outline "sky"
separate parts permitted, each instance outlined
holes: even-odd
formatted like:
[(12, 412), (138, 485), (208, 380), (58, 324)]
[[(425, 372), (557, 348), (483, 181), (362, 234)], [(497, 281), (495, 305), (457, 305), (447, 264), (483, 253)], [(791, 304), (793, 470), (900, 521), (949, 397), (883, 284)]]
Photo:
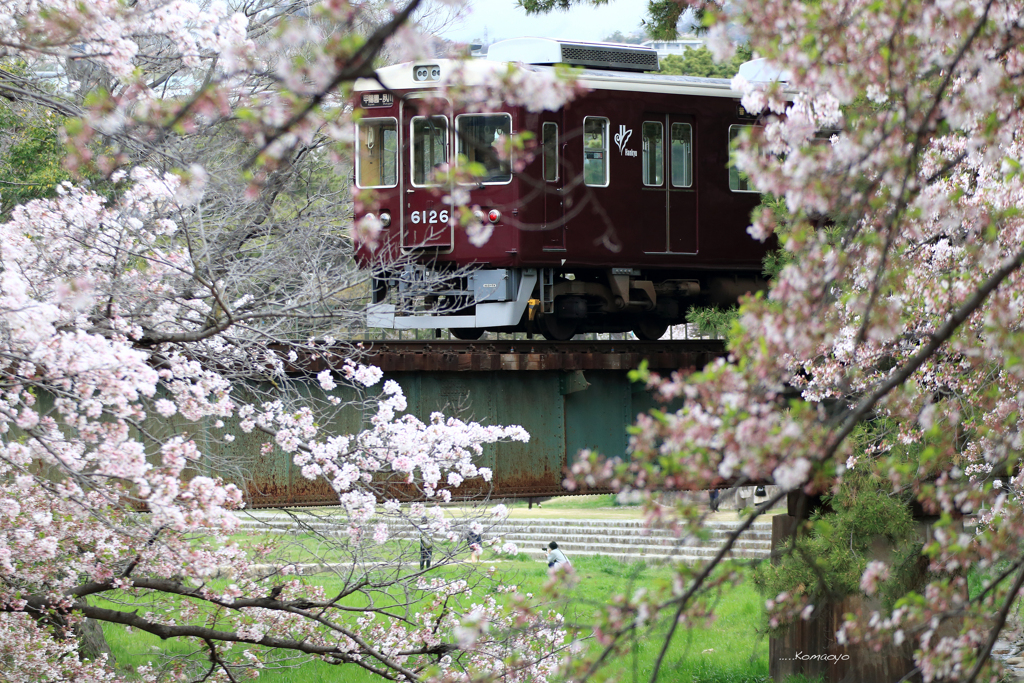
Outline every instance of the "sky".
[(553, 11), (549, 14), (529, 16), (517, 5), (516, 0), (468, 0), (469, 10), (464, 18), (447, 30), (441, 32), (441, 36), (450, 40), (467, 43), (477, 39), (486, 39), (489, 44), (501, 39), (533, 36), (585, 41), (599, 41), (618, 30), (627, 33), (637, 30), (646, 13), (648, 0), (612, 0), (606, 5), (597, 8), (588, 6), (574, 8), (567, 12)]

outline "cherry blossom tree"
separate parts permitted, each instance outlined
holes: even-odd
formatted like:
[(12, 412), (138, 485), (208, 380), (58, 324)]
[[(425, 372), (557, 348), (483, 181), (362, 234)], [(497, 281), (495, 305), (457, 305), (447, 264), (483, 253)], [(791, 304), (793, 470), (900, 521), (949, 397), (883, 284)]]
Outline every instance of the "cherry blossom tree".
[[(401, 3), (297, 2), (213, 3), (156, 0), (133, 3), (34, 1), (0, 5), (4, 49), (0, 96), (59, 118), (73, 180), (59, 182), (12, 210), (0, 227), (0, 383), (0, 666), (4, 677), (27, 680), (119, 681), (105, 657), (84, 658), (73, 635), (90, 623), (115, 624), (196, 646), (188, 657), (154, 661), (133, 677), (235, 680), (311, 659), (360, 667), (390, 680), (545, 680), (571, 645), (558, 615), (528, 604), (484, 568), (452, 566), (429, 574), (411, 569), (418, 551), (395, 533), (405, 527), (434, 538), (438, 564), (449, 566), (466, 530), (478, 533), (503, 515), (502, 507), (455, 521), (439, 508), (465, 480), (490, 480), (490, 471), (473, 463), (485, 444), (530, 438), (521, 428), (483, 425), (436, 413), (426, 423), (407, 414), (401, 388), (339, 344), (365, 291), (351, 259), (353, 230), (347, 185), (351, 116), (347, 90), (354, 78), (372, 76), (385, 51), (400, 59), (433, 47), (413, 22), (428, 5), (418, 0)], [(311, 543), (240, 547), (229, 538), (238, 528), (244, 492), (221, 477), (239, 469), (214, 452), (246, 434), (262, 435), (264, 450), (292, 458), (305, 478), (325, 480), (338, 494), (338, 511), (321, 517), (294, 515)], [(365, 428), (348, 434), (329, 431), (353, 397), (367, 411)], [(316, 377), (323, 399), (296, 389), (293, 372), (311, 359), (327, 365)], [(332, 581), (302, 581), (300, 563), (326, 564)]]
[[(684, 403), (680, 411), (639, 419), (629, 461), (606, 461), (588, 454), (573, 468), (576, 482), (610, 479), (625, 490), (704, 489), (720, 481), (775, 481), (784, 491), (745, 519), (744, 527), (787, 493), (836, 493), (854, 474), (932, 518), (931, 531), (918, 556), (927, 574), (914, 586), (893, 586), (896, 569), (881, 561), (865, 562), (859, 587), (869, 596), (893, 587), (888, 605), (852, 615), (837, 634), (839, 643), (877, 648), (908, 643), (923, 680), (990, 680), (999, 667), (989, 657), (997, 636), (1013, 636), (1006, 621), (1024, 586), (1024, 512), (1021, 508), (1021, 412), (1022, 190), (1022, 4), (1013, 1), (872, 3), (853, 1), (797, 4), (777, 2), (703, 3), (711, 48), (723, 59), (735, 49), (730, 36), (743, 34), (754, 52), (787, 73), (782, 82), (754, 83), (733, 79), (748, 111), (762, 112), (762, 123), (735, 151), (735, 160), (775, 202), (753, 217), (750, 233), (761, 240), (777, 233), (785, 252), (768, 296), (745, 299), (730, 335), (730, 356), (692, 376), (647, 377), (652, 389)], [(703, 568), (680, 568), (676, 584), (609, 609), (599, 632), (609, 657), (625, 635), (640, 633), (660, 617), (669, 625), (665, 647), (681, 626), (706, 617), (703, 595), (724, 552)], [(815, 585), (801, 585), (769, 601), (771, 625), (815, 615)], [(674, 512), (654, 507), (651, 517), (688, 534), (698, 532), (701, 517), (695, 509), (681, 504)], [(977, 533), (963, 533), (961, 519), (977, 514)], [(579, 663), (575, 675), (584, 680), (596, 663)], [(968, 574), (979, 577), (980, 588), (968, 591)], [(656, 681), (664, 650), (650, 679)]]
[[(68, 634), (85, 618), (192, 641), (198, 649), (172, 672), (228, 679), (299, 656), (364, 667), (386, 678), (541, 680), (563, 663), (566, 677), (585, 680), (631, 636), (668, 624), (653, 681), (679, 628), (711, 618), (705, 595), (729, 576), (716, 571), (727, 549), (701, 568), (678, 567), (676, 580), (612, 604), (594, 630), (605, 650), (594, 659), (560, 657), (568, 643), (559, 622), (528, 606), (510, 614), (470, 576), (431, 581), (389, 554), (387, 517), (402, 517), (444, 540), (459, 533), (434, 505), (376, 507), (375, 482), (397, 480), (438, 501), (466, 478), (488, 475), (471, 461), (483, 443), (526, 437), (515, 427), (484, 427), (437, 415), (425, 424), (403, 415), (405, 399), (393, 384), (373, 391), (377, 372), (327, 353), (354, 299), (350, 228), (370, 235), (375, 227), (324, 208), (347, 198), (344, 147), (350, 136), (346, 84), (373, 71), (384, 48), (398, 61), (433, 48), (409, 23), (421, 2), (367, 8), (346, 2), (229, 4), (9, 2), (0, 9), (5, 58), (20, 67), (0, 70), (0, 94), (65, 116), (69, 169), (104, 177), (108, 189), (61, 184), (53, 197), (18, 206), (0, 229), (3, 403), (0, 407), (0, 625), (5, 667), (56, 680), (115, 680), (102, 660), (83, 661)], [(1010, 0), (788, 3), (739, 1), (701, 4), (716, 54), (727, 58), (738, 30), (754, 51), (789, 72), (785, 84), (736, 83), (748, 111), (762, 111), (763, 125), (736, 150), (736, 160), (761, 190), (785, 201), (751, 220), (754, 237), (780, 236), (785, 262), (767, 297), (745, 300), (731, 335), (730, 357), (693, 376), (647, 377), (652, 389), (685, 403), (679, 412), (640, 418), (628, 463), (585, 458), (573, 468), (580, 482), (607, 476), (628, 491), (655, 492), (771, 478), (786, 492), (828, 493), (857, 471), (938, 518), (922, 554), (930, 574), (886, 609), (852, 616), (838, 634), (843, 643), (910, 643), (924, 679), (979, 680), (995, 671), (988, 655), (1024, 582), (1024, 514), (1020, 508), (1022, 245), (1021, 4)], [(343, 588), (329, 593), (295, 579), (292, 566), (258, 559), (223, 540), (236, 527), (241, 491), (220, 479), (196, 436), (228, 442), (248, 429), (292, 456), (307, 477), (325, 477), (337, 491), (346, 522)], [(253, 380), (270, 378), (286, 389), (285, 369), (301, 355), (326, 357), (333, 368), (318, 379), (328, 398), (319, 405), (284, 391), (252, 395)], [(370, 390), (368, 429), (352, 435), (325, 432), (341, 380)], [(573, 86), (508, 81), (473, 96), (553, 106), (573, 94)], [(814, 615), (813, 592), (794, 590), (770, 601), (772, 623)], [(682, 504), (675, 510), (652, 506), (652, 518), (687, 534), (699, 531), (700, 514)], [(878, 561), (866, 563), (859, 584), (868, 595), (882, 590), (897, 572)], [(958, 519), (981, 510), (978, 534), (963, 534)], [(672, 25), (688, 3), (657, 2)], [(981, 572), (985, 585), (970, 595), (968, 571)]]

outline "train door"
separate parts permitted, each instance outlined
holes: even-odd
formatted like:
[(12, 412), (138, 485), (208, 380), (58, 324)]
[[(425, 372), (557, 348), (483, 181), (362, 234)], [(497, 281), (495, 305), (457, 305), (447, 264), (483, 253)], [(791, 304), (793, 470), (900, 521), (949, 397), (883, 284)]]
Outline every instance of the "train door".
[(447, 101), (425, 94), (411, 94), (402, 99), (401, 113), (402, 167), (400, 192), (404, 202), (401, 220), (401, 245), (403, 249), (435, 249), (439, 251), (452, 250), (454, 230), (452, 220), (451, 189), (444, 180), (438, 180), (438, 173), (443, 173), (451, 161), (451, 126), (450, 105)]
[(668, 251), (681, 254), (696, 254), (698, 250), (697, 187), (695, 172), (695, 127), (693, 117), (676, 115), (667, 116), (669, 177), (667, 200), (668, 204)]
[(641, 128), (642, 179), (645, 198), (639, 211), (643, 226), (639, 236), (644, 253), (696, 254), (698, 249), (697, 216), (697, 180), (695, 172), (695, 127), (693, 117), (676, 114), (657, 114), (647, 113)]
[(542, 244), (543, 251), (565, 251), (565, 243), (564, 198), (563, 194), (565, 173), (562, 167), (562, 159), (564, 150), (562, 136), (561, 118), (552, 114), (543, 118), (551, 120), (542, 120), (540, 141), (542, 160), (541, 186), (539, 190), (543, 193), (544, 215), (545, 220)]

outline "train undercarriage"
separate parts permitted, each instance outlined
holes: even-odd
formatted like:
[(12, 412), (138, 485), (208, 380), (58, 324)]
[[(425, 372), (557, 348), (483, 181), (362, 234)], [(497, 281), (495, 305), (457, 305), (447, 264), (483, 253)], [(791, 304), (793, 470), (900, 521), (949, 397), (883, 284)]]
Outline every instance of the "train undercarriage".
[(401, 271), (386, 273), (374, 278), (372, 301), (366, 312), (369, 326), (398, 329), (449, 329), (455, 338), (467, 340), (478, 339), (486, 331), (538, 333), (548, 340), (563, 341), (585, 332), (633, 332), (640, 340), (660, 339), (670, 326), (685, 323), (687, 311), (693, 306), (730, 305), (745, 293), (767, 289), (767, 281), (757, 273), (718, 274), (700, 273), (682, 275), (672, 271), (646, 271), (634, 268), (583, 269), (531, 268), (484, 269), (455, 272), (437, 271), (422, 265), (406, 265)]

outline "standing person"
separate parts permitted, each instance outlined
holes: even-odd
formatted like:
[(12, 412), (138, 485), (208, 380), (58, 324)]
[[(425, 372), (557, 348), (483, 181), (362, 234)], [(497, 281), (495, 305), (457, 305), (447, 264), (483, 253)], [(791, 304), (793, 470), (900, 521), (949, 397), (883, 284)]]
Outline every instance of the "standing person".
[(719, 508), (719, 492), (716, 488), (709, 491), (709, 498), (710, 508), (712, 512), (717, 512)]
[(420, 570), (429, 569), (431, 565), (432, 559), (433, 541), (429, 530), (426, 526), (427, 521), (425, 517), (422, 521), (423, 525), (420, 530), (420, 561), (419, 566)]
[(563, 563), (570, 564), (569, 561), (563, 552), (559, 549), (558, 545), (554, 540), (548, 544), (547, 551), (547, 562), (549, 568), (556, 567)]
[(481, 534), (471, 529), (468, 534), (467, 539), (471, 551), (469, 559), (469, 562), (478, 562), (482, 553), (482, 538)]

